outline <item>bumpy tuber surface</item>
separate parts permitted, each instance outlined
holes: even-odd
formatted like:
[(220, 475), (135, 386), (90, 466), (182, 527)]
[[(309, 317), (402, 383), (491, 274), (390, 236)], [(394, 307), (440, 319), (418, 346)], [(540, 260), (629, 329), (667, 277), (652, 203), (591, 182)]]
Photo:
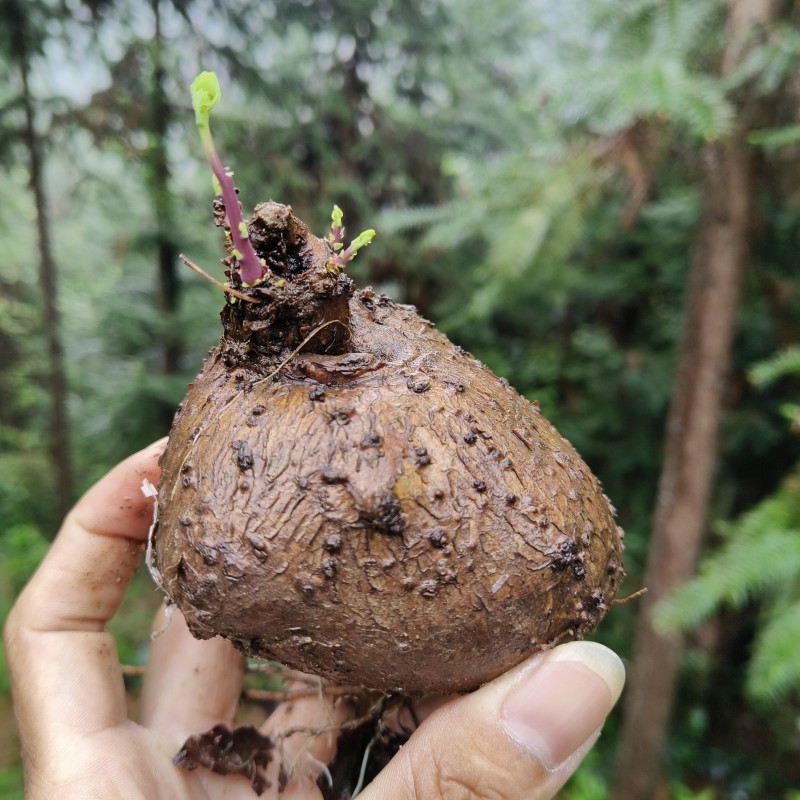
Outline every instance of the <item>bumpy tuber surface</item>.
[(314, 237), (287, 206), (269, 202), (256, 207), (246, 231), (266, 276), (254, 286), (242, 286), (224, 207), (217, 202), (217, 223), (227, 230), (230, 284), (259, 302), (228, 301), (222, 313), (223, 334), (179, 408), (162, 462), (158, 521), (153, 534), (153, 567), (161, 585), (200, 639), (222, 634), (248, 655), (275, 660), (334, 681), (409, 695), (468, 690), (504, 671), (536, 650), (591, 631), (604, 615), (622, 577), (621, 532), (599, 483), (572, 447), (533, 406), (409, 307), (355, 286), (334, 261), (335, 241)]

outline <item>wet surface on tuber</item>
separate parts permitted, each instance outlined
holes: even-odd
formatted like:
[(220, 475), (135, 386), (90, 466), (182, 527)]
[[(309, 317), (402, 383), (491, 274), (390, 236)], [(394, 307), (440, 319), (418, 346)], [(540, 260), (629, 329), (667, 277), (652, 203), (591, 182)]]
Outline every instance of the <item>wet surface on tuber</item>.
[(227, 259), (232, 284), (261, 302), (228, 302), (222, 313), (224, 333), (179, 408), (162, 462), (158, 523), (154, 535), (154, 564), (166, 594), (183, 612), (191, 631), (201, 639), (221, 634), (249, 655), (272, 659), (335, 681), (410, 695), (467, 690), (503, 672), (537, 649), (591, 631), (604, 615), (622, 577), (621, 532), (597, 479), (571, 447), (529, 402), (409, 308), (368, 290), (357, 290), (347, 276), (325, 271), (330, 244), (311, 235), (285, 205), (261, 204), (247, 226), (257, 252), (270, 268), (269, 278), (253, 288), (238, 284), (233, 255)]

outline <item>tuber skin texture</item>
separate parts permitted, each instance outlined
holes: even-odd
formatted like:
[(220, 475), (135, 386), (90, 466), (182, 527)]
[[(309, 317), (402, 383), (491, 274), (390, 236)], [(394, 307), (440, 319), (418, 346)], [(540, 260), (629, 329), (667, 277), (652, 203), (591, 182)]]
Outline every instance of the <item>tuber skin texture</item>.
[[(153, 570), (161, 586), (199, 639), (221, 634), (249, 656), (278, 661), (336, 682), (410, 696), (470, 690), (502, 673), (538, 649), (591, 632), (605, 614), (622, 578), (622, 531), (596, 477), (538, 409), (410, 308), (354, 284), (343, 272), (330, 270), (331, 242), (312, 235), (287, 206), (271, 202), (259, 205), (246, 227), (257, 256), (266, 263), (268, 277), (257, 286), (241, 287), (228, 231), (228, 273), (231, 284), (260, 303), (227, 302), (222, 312), (223, 334), (178, 410), (162, 462), (158, 520), (153, 532)], [(224, 209), (216, 208), (217, 223), (225, 227)]]

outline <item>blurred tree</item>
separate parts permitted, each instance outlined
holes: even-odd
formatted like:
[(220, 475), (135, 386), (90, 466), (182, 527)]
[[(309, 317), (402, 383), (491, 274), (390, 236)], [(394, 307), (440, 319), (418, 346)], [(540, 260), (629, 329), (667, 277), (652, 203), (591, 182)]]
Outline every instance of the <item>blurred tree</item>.
[[(160, 309), (168, 320), (175, 320), (180, 302), (180, 283), (178, 273), (178, 249), (175, 239), (176, 218), (174, 196), (170, 189), (169, 181), (171, 171), (167, 149), (172, 112), (167, 95), (167, 78), (163, 54), (164, 46), (162, 27), (161, 0), (150, 0), (154, 23), (154, 34), (150, 49), (152, 62), (151, 68), (149, 113), (150, 119), (147, 155), (148, 172), (147, 179), (156, 227), (156, 244), (158, 268), (158, 300)], [(173, 375), (180, 371), (182, 346), (179, 336), (167, 336), (163, 343), (160, 367), (164, 374)], [(171, 415), (165, 419), (169, 424)]]
[(29, 168), (30, 186), (35, 205), (40, 287), (42, 304), (42, 317), (48, 356), (48, 385), (51, 404), (48, 439), (52, 468), (54, 472), (55, 510), (60, 518), (66, 514), (72, 503), (72, 476), (66, 378), (58, 299), (58, 275), (51, 242), (51, 225), (44, 176), (44, 157), (41, 139), (36, 124), (36, 100), (30, 88), (30, 63), (33, 51), (32, 42), (41, 41), (38, 32), (34, 30), (32, 17), (43, 10), (34, 4), (23, 4), (17, 0), (7, 0), (2, 4), (3, 30), (8, 48), (19, 75), (19, 101), (24, 119), (19, 139), (27, 154)]
[[(145, 235), (146, 245), (154, 251), (156, 273), (154, 305), (161, 316), (154, 365), (157, 373), (166, 376), (166, 385), (170, 385), (174, 376), (181, 374), (184, 339), (180, 324), (181, 288), (178, 255), (182, 231), (176, 209), (176, 196), (171, 187), (172, 167), (169, 149), (175, 124), (173, 104), (169, 96), (169, 86), (174, 84), (174, 61), (166, 59), (171, 43), (164, 37), (164, 15), (176, 15), (187, 23), (190, 0), (149, 0), (150, 24), (148, 34), (137, 35), (131, 30), (111, 58), (100, 48), (115, 80), (110, 88), (96, 92), (76, 116), (102, 147), (112, 143), (130, 153), (135, 153), (140, 161), (142, 180), (150, 206), (150, 229)], [(124, 0), (86, 3), (92, 15), (94, 37), (99, 42), (104, 41), (108, 29), (118, 29), (120, 23), (132, 23), (132, 8)], [(176, 399), (170, 391), (160, 396), (150, 396), (147, 401), (153, 412), (153, 430), (167, 431), (173, 415)]]

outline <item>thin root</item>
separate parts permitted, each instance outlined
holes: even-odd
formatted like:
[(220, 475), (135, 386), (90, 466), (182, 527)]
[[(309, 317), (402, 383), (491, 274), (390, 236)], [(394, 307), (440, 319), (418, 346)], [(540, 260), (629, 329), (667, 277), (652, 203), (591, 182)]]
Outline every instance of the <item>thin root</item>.
[(351, 796), (354, 800), (360, 793), (364, 785), (365, 777), (370, 754), (373, 746), (378, 739), (379, 734), (376, 734), (369, 742), (365, 749), (357, 782), (352, 792)]
[(625, 604), (632, 600), (636, 599), (644, 594), (648, 591), (647, 587), (643, 587), (637, 591), (623, 598), (616, 598), (611, 601), (613, 605), (620, 605)]
[(378, 719), (383, 713), (390, 696), (384, 694), (373, 704), (366, 714), (356, 718), (339, 723), (312, 728), (307, 726), (292, 726), (283, 731), (274, 738), (284, 740), (298, 733), (304, 734), (310, 737), (316, 737), (331, 732), (339, 732), (356, 728), (365, 723)]
[(182, 254), (178, 257), (185, 265), (205, 279), (225, 292), (241, 300), (252, 303), (259, 303), (257, 299), (242, 293), (223, 283), (212, 276)]
[(357, 696), (364, 690), (359, 687), (345, 687), (332, 686), (314, 690), (273, 690), (243, 689), (241, 696), (242, 701), (258, 703), (265, 702), (286, 702), (313, 697), (346, 697)]
[(316, 327), (272, 372), (265, 377), (255, 382), (251, 385), (256, 386), (264, 382), (269, 380), (273, 377), (302, 350), (303, 347), (317, 335), (320, 331), (329, 326), (334, 324), (345, 325), (339, 320), (330, 320)]

